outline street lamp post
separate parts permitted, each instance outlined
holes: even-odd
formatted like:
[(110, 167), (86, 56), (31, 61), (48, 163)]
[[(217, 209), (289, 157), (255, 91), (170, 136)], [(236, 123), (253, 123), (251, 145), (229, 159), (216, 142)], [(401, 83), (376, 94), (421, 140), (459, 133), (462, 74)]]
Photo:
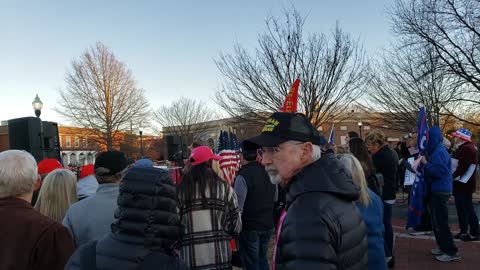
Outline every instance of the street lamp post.
[(140, 142), (141, 149), (140, 150), (141, 158), (143, 158), (143, 139), (142, 135), (143, 133), (143, 129), (141, 128), (139, 128)]
[(359, 135), (361, 139), (362, 137), (362, 126), (363, 124), (360, 120), (358, 123), (359, 131)]
[(39, 118), (40, 114), (41, 116), (41, 111), (43, 107), (43, 103), (38, 96), (38, 94), (36, 94), (36, 96), (32, 104), (36, 117)]

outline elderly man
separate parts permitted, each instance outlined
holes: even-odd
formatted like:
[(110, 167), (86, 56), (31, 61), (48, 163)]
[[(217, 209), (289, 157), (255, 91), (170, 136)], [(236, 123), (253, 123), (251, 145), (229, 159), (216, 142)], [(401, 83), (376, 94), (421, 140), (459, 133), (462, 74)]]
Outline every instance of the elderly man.
[(272, 183), (283, 185), (287, 189), (286, 212), (281, 219), (274, 261), (276, 270), (293, 269), (367, 269), (367, 244), (366, 227), (360, 215), (352, 202), (359, 198), (359, 189), (352, 180), (351, 176), (332, 154), (327, 154), (321, 158), (320, 144), (325, 143), (325, 139), (320, 136), (304, 114), (277, 112), (270, 116), (260, 135), (249, 140), (261, 146), (262, 162), (266, 169)]
[(99, 239), (109, 233), (111, 225), (114, 221), (114, 213), (117, 206), (117, 199), (119, 192), (119, 184), (126, 172), (127, 164), (127, 160), (122, 152), (114, 151), (107, 151), (100, 154), (96, 159), (94, 166), (95, 176), (99, 184), (99, 186), (95, 194), (91, 195), (87, 198), (74, 204), (69, 208), (63, 221), (63, 225), (69, 229), (73, 237), (77, 247), (90, 241)]
[(7, 270), (26, 270), (31, 269), (44, 270), (62, 270), (74, 250), (74, 245), (71, 237), (67, 230), (60, 224), (34, 210), (30, 204), (34, 190), (39, 188), (41, 179), (37, 171), (37, 164), (32, 155), (27, 152), (19, 150), (9, 150), (0, 153), (0, 247), (0, 268)]

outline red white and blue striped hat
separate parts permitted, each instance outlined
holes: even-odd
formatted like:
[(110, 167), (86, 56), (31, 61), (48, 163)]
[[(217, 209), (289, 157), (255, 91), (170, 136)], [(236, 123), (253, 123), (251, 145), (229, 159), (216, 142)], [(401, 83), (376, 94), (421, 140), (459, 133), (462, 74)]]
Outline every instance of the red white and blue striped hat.
[(451, 134), (452, 136), (457, 137), (465, 141), (472, 142), (471, 138), (472, 136), (472, 132), (467, 129), (463, 128), (461, 128)]

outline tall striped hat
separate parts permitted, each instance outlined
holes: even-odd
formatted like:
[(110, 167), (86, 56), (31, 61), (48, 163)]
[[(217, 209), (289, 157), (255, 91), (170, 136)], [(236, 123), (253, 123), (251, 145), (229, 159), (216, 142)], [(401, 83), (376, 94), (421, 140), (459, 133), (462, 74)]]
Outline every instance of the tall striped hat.
[(451, 134), (452, 136), (457, 137), (465, 141), (472, 142), (471, 138), (472, 136), (472, 132), (467, 129), (463, 128), (461, 128)]

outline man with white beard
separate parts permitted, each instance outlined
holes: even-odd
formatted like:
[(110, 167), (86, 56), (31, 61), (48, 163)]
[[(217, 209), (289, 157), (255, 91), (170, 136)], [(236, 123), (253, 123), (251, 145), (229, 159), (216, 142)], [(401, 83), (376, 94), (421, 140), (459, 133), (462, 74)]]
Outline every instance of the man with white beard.
[(273, 184), (281, 184), (286, 190), (286, 214), (281, 217), (277, 237), (274, 265), (276, 270), (291, 269), (367, 269), (367, 242), (366, 227), (360, 215), (352, 202), (357, 200), (359, 196), (359, 189), (351, 178), (351, 174), (340, 164), (333, 154), (327, 154), (321, 157), (320, 145), (326, 143), (325, 139), (321, 137), (305, 115), (298, 113), (275, 112), (267, 121), (260, 135), (248, 140), (261, 146), (262, 162)]

